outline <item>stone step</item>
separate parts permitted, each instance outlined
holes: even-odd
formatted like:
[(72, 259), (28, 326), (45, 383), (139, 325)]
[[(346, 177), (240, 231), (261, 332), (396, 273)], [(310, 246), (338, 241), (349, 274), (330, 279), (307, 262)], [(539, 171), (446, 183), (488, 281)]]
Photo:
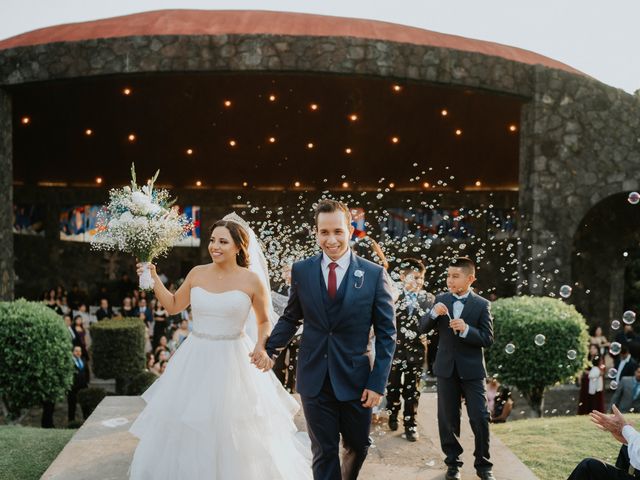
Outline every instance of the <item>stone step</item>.
[[(105, 398), (77, 432), (44, 474), (42, 479), (69, 480), (123, 480), (128, 478), (127, 472), (138, 440), (128, 432), (128, 428), (144, 406), (144, 401), (139, 397), (111, 396)], [(371, 434), (374, 442), (360, 477), (369, 480), (387, 480), (391, 478), (401, 478), (405, 480), (432, 480), (444, 478), (443, 456), (439, 447), (436, 413), (436, 393), (426, 393), (421, 396), (418, 419), (420, 438), (415, 444), (403, 439), (401, 431), (391, 433), (385, 424), (373, 426)], [(497, 437), (491, 436), (491, 452), (496, 478), (502, 480), (536, 480), (533, 474)], [(465, 464), (462, 471), (465, 478), (476, 478), (473, 469), (473, 437), (465, 414), (462, 425), (461, 442), (465, 450), (463, 457)], [(299, 413), (295, 421), (301, 430), (305, 430), (303, 415)]]

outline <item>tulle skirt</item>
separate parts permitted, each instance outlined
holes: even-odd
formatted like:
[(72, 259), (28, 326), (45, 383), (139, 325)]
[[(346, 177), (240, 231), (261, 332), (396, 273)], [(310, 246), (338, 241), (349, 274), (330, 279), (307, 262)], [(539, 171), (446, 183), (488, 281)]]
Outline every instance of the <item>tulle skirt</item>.
[(172, 357), (164, 373), (142, 396), (147, 405), (130, 428), (130, 432), (140, 439), (130, 470), (130, 479), (247, 480), (298, 480), (311, 479), (311, 455), (308, 438), (296, 429), (293, 418), (299, 407), (295, 399), (284, 390), (273, 373), (264, 373), (252, 366), (248, 355), (254, 346), (246, 336), (232, 340), (211, 340), (190, 335)]

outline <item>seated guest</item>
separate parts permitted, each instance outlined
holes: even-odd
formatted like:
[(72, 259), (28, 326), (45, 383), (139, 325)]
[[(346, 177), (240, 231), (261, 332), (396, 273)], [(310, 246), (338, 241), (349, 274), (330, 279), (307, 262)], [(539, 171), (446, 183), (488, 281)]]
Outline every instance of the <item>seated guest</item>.
[(64, 318), (65, 325), (69, 333), (70, 339), (72, 346), (74, 346), (79, 345), (76, 332), (73, 326), (73, 322), (71, 316), (69, 315), (64, 315), (63, 320)]
[(81, 347), (82, 353), (82, 358), (86, 361), (88, 361), (89, 357), (87, 345), (87, 335), (83, 325), (83, 320), (82, 316), (78, 315), (74, 319), (74, 328), (76, 335), (76, 342), (78, 342), (73, 344)]
[(188, 325), (188, 321), (185, 319), (181, 319), (179, 328), (174, 332), (172, 339), (176, 348), (187, 338), (190, 332)]
[(151, 309), (147, 305), (146, 298), (140, 298), (138, 301), (138, 306), (135, 310), (136, 316), (143, 320), (147, 326), (151, 329), (153, 324), (153, 315)]
[[(610, 432), (616, 440), (623, 444), (615, 466), (594, 458), (586, 458), (579, 463), (568, 478), (568, 480), (628, 480), (640, 478), (640, 437), (640, 433), (629, 424), (614, 404), (612, 415), (607, 415), (595, 410), (590, 415), (592, 420), (600, 429)], [(624, 443), (628, 445), (625, 453), (624, 449)]]
[(604, 411), (604, 374), (605, 366), (602, 358), (596, 345), (589, 345), (588, 364), (580, 378), (580, 390), (578, 410), (578, 415), (585, 415), (594, 410), (600, 411)]
[(491, 423), (505, 423), (511, 412), (514, 403), (511, 397), (511, 393), (509, 389), (501, 384), (496, 378), (487, 378), (487, 397)]
[(137, 315), (134, 307), (133, 306), (131, 297), (127, 296), (123, 299), (122, 307), (120, 311), (120, 315), (124, 318), (131, 317), (136, 317), (139, 315)]
[(616, 404), (622, 413), (636, 412), (640, 412), (640, 368), (636, 366), (634, 376), (626, 376), (622, 377), (614, 394), (611, 401), (610, 412), (612, 409)]
[(113, 317), (113, 311), (109, 305), (109, 301), (105, 298), (100, 299), (100, 308), (96, 312), (96, 317), (98, 321), (105, 319), (109, 319)]

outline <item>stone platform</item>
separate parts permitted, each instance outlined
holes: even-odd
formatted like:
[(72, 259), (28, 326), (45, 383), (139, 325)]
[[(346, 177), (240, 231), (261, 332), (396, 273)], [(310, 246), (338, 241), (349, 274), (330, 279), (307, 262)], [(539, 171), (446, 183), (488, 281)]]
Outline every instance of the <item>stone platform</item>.
[[(138, 440), (127, 431), (130, 425), (144, 406), (144, 401), (139, 397), (124, 397), (112, 396), (105, 399), (73, 437), (54, 462), (43, 475), (42, 479), (69, 480), (127, 480), (127, 472)], [(369, 480), (387, 480), (391, 478), (401, 478), (405, 480), (428, 480), (443, 479), (445, 470), (439, 446), (436, 416), (436, 393), (425, 393), (421, 398), (418, 418), (420, 438), (417, 443), (411, 443), (402, 438), (402, 432), (390, 432), (386, 425), (376, 426), (371, 430), (374, 442), (360, 477)], [(500, 480), (536, 480), (534, 475), (497, 437), (491, 436), (491, 451), (496, 478)], [(461, 441), (465, 450), (463, 457), (465, 464), (462, 470), (463, 479), (477, 478), (473, 469), (473, 437), (465, 416), (461, 436)], [(304, 419), (301, 412), (295, 420), (300, 429), (304, 431)]]

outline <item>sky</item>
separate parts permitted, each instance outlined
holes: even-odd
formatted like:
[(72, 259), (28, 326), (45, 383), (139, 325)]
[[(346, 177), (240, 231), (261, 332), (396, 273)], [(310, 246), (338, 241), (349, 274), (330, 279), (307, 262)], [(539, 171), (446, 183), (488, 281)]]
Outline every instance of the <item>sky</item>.
[(540, 0), (532, 1), (476, 0), (214, 0), (0, 0), (0, 39), (48, 26), (110, 17), (145, 11), (165, 9), (221, 9), (286, 11), (380, 20), (519, 47), (559, 60), (605, 83), (631, 93), (640, 88), (640, 29), (638, 25), (640, 17), (640, 2), (636, 0)]

